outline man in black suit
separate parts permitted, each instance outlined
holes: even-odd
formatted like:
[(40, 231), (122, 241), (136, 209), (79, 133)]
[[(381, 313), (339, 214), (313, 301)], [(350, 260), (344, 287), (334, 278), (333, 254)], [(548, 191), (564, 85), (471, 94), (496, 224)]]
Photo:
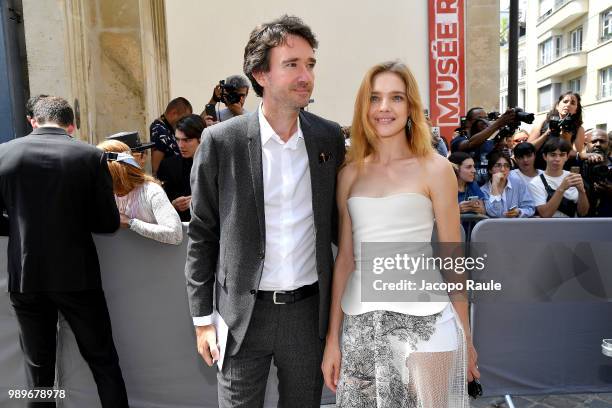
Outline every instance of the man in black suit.
[[(33, 109), (34, 117), (39, 127), (28, 136), (0, 145), (0, 214), (5, 211), (8, 218), (0, 217), (0, 234), (9, 236), (8, 251), (8, 288), (20, 329), (20, 343), (25, 356), (27, 381), (30, 387), (53, 387), (55, 378), (56, 337), (58, 312), (62, 313), (73, 331), (81, 353), (92, 371), (103, 407), (128, 407), (127, 396), (112, 337), (110, 320), (102, 288), (98, 258), (91, 232), (110, 233), (119, 228), (119, 214), (114, 200), (111, 177), (102, 151), (90, 145), (72, 139), (74, 113), (68, 103), (59, 97), (47, 97), (38, 101)], [(31, 402), (29, 406), (55, 407), (55, 402)]]
[(335, 232), (335, 191), (336, 173), (344, 158), (344, 139), (339, 125), (304, 111), (313, 90), (316, 40), (309, 27), (296, 17), (285, 16), (254, 29), (245, 48), (244, 69), (262, 103), (256, 112), (236, 117), (205, 129), (200, 146), (195, 155), (191, 175), (192, 194), (188, 252), (186, 268), (189, 301), (196, 331), (198, 351), (210, 366), (218, 355), (215, 328), (212, 324), (213, 304), (230, 329), (222, 370), (218, 375), (219, 407), (262, 407), (271, 360), (279, 371), (279, 407), (319, 407), (322, 387), (321, 360), (328, 319), (333, 260), (331, 242)]

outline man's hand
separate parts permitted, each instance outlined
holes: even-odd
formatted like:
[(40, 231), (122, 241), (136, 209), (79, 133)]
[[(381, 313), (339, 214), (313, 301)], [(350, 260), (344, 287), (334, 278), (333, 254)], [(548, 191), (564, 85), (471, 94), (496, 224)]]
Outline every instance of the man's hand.
[(177, 211), (185, 211), (189, 209), (190, 204), (191, 200), (191, 196), (180, 196), (172, 201), (171, 203), (173, 206)]
[(599, 163), (604, 161), (604, 157), (601, 155), (597, 153), (587, 153), (586, 161), (589, 163), (593, 164), (594, 163)]
[(600, 182), (594, 183), (594, 191), (598, 194), (606, 196), (609, 198), (612, 198), (612, 183), (609, 181), (603, 181), (605, 182)]
[(562, 190), (564, 192), (568, 188), (573, 187), (577, 187), (578, 191), (583, 193), (585, 192), (584, 183), (582, 178), (580, 174), (571, 173), (563, 179), (563, 180), (560, 187), (563, 187), (564, 185), (568, 186)]
[(499, 129), (500, 128), (506, 125), (515, 121), (516, 121), (516, 113), (513, 109), (509, 108), (495, 121), (495, 125), (497, 125)]
[(209, 127), (218, 123), (220, 122), (216, 121), (215, 121), (213, 117), (209, 115), (205, 115), (203, 118), (204, 122), (206, 123), (206, 127)]
[(125, 215), (126, 214), (120, 213), (120, 228), (129, 228), (129, 224), (130, 218)]
[(208, 366), (212, 366), (215, 362), (219, 360), (220, 353), (219, 352), (216, 341), (216, 331), (214, 325), (201, 326), (196, 326), (195, 328), (197, 343), (197, 349), (199, 353), (205, 361)]
[(220, 84), (217, 84), (214, 89), (210, 101), (211, 104), (216, 104), (216, 103), (221, 101), (222, 92), (221, 89)]

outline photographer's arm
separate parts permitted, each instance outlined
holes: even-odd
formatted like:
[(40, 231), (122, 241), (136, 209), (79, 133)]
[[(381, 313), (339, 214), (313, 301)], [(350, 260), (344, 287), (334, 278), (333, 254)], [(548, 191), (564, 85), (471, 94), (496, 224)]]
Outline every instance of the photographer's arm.
[(476, 149), (497, 132), (501, 128), (515, 119), (516, 114), (513, 110), (509, 109), (501, 115), (498, 119), (485, 129), (478, 133), (472, 136), (467, 140), (463, 142), (458, 146), (458, 150), (466, 152)]

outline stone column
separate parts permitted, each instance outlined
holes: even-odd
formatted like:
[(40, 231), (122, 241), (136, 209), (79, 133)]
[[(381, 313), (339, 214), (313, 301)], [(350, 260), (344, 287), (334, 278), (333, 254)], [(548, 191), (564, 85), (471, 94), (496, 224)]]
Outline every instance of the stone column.
[(66, 97), (74, 106), (80, 123), (76, 137), (96, 144), (110, 134), (127, 130), (138, 130), (142, 140), (148, 140), (148, 124), (162, 112), (168, 100), (167, 56), (164, 7), (163, 0), (24, 0), (24, 14), (31, 94), (48, 93)]

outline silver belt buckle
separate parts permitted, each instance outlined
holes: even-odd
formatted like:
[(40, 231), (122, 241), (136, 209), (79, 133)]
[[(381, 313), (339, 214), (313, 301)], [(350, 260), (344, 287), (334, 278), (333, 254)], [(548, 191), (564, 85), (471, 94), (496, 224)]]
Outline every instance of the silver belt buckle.
[(273, 292), (273, 303), (276, 304), (286, 304), (286, 302), (280, 302), (276, 300), (276, 296), (278, 292), (279, 293), (283, 294), (287, 292), (278, 290)]

